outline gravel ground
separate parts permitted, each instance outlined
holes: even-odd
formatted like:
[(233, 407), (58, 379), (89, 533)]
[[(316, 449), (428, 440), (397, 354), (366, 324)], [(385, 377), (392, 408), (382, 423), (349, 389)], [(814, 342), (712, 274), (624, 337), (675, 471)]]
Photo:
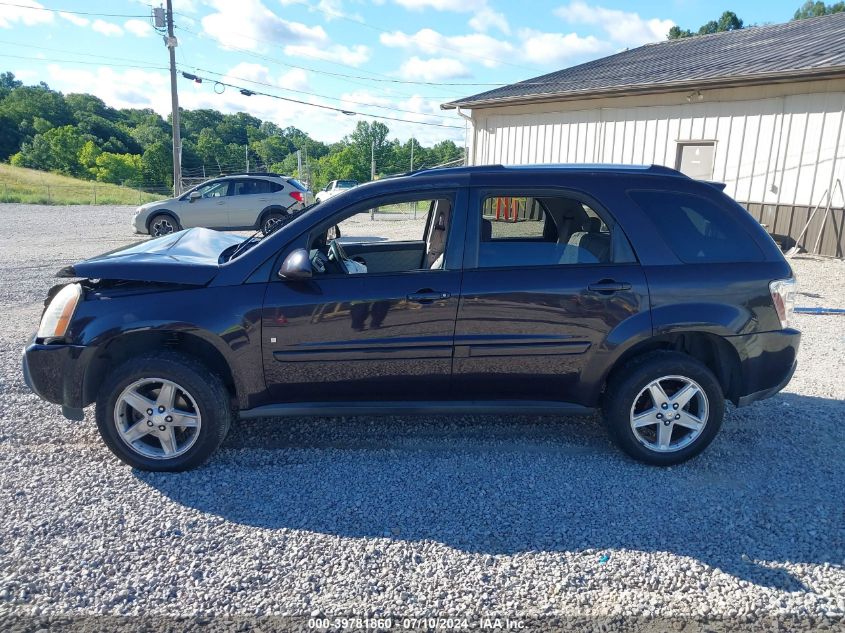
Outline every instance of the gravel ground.
[[(480, 617), (496, 615), (548, 627), (553, 622), (590, 627), (672, 630), (733, 629), (744, 619), (762, 628), (843, 630), (845, 607), (845, 364), (845, 316), (796, 316), (804, 335), (798, 372), (783, 394), (745, 409), (729, 409), (722, 432), (704, 455), (680, 467), (657, 469), (634, 463), (612, 448), (597, 419), (468, 417), (432, 418), (266, 420), (237, 426), (210, 465), (192, 473), (169, 475), (136, 472), (118, 463), (99, 440), (89, 411), (85, 423), (70, 422), (25, 389), (19, 367), (21, 349), (37, 323), (41, 303), (58, 267), (139, 239), (129, 231), (129, 208), (0, 205), (0, 466), (0, 629), (76, 628), (132, 630), (143, 620), (154, 628), (213, 630), (223, 616), (236, 629), (259, 623), (267, 630), (293, 624), (281, 616), (327, 616), (464, 616), (477, 625)], [(845, 308), (845, 262), (800, 256), (792, 261), (800, 281), (799, 305)]]

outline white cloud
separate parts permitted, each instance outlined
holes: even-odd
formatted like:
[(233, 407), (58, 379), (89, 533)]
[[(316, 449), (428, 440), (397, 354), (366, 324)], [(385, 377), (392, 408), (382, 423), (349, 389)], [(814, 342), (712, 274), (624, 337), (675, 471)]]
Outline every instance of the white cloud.
[(92, 24), (92, 29), (97, 32), (109, 37), (123, 36), (123, 29), (117, 25), (97, 18)]
[(492, 28), (495, 28), (505, 34), (510, 34), (510, 27), (505, 15), (488, 7), (484, 7), (477, 12), (469, 21), (469, 26), (479, 32), (486, 32)]
[(337, 44), (326, 46), (319, 46), (308, 44), (301, 45), (292, 45), (284, 47), (284, 53), (289, 56), (323, 60), (325, 61), (340, 62), (354, 66), (359, 66), (367, 62), (370, 58), (370, 50), (367, 46), (359, 45), (349, 47)]
[(407, 34), (401, 31), (397, 31), (380, 34), (380, 40), (383, 45), (390, 47), (418, 50), (430, 55), (441, 53), (446, 50), (461, 56), (474, 60), (478, 59), (484, 66), (491, 68), (497, 67), (501, 62), (509, 59), (515, 52), (514, 47), (508, 42), (480, 33), (457, 36), (446, 36), (432, 29), (424, 28), (413, 34)]
[(605, 8), (597, 5), (589, 5), (582, 0), (573, 0), (570, 4), (559, 7), (555, 10), (555, 14), (571, 24), (584, 24), (598, 26), (616, 43), (627, 46), (636, 46), (665, 39), (671, 27), (676, 24), (671, 20), (654, 18), (650, 19), (643, 19), (637, 13)]
[(330, 39), (322, 26), (311, 26), (282, 19), (265, 6), (260, 0), (241, 0), (236, 3), (226, 0), (212, 0), (211, 5), (215, 8), (214, 12), (202, 18), (204, 32), (225, 47), (252, 50), (263, 49), (265, 44), (276, 45), (327, 45)]
[(522, 56), (525, 60), (541, 66), (567, 64), (576, 59), (606, 51), (608, 45), (593, 36), (582, 37), (575, 33), (564, 34), (560, 33), (542, 32), (527, 28), (520, 30), (518, 34), (519, 40), (523, 43)]
[(394, 0), (397, 4), (411, 10), (421, 10), (429, 8), (441, 11), (470, 12), (480, 10), (486, 6), (486, 0)]
[[(364, 88), (353, 92), (341, 94), (341, 107), (351, 110), (386, 114), (384, 115), (408, 120), (411, 122), (395, 121), (383, 121), (390, 129), (390, 137), (403, 139), (414, 138), (423, 145), (431, 145), (447, 139), (462, 145), (464, 140), (463, 121), (453, 112), (445, 112), (440, 109), (441, 99), (430, 99), (417, 95), (402, 99), (394, 97), (385, 97), (384, 93), (374, 94)], [(393, 112), (365, 106), (360, 104), (370, 104), (400, 109), (403, 112)], [(416, 123), (438, 123), (457, 126), (457, 128), (447, 128), (428, 125), (419, 125)], [(350, 117), (353, 126), (360, 117)], [(426, 115), (437, 115), (435, 118)]]
[(288, 72), (274, 77), (267, 67), (257, 63), (241, 62), (228, 71), (223, 81), (244, 87), (244, 81), (296, 90), (302, 90), (308, 88), (309, 84), (307, 72), (301, 69), (293, 69)]
[(149, 22), (138, 19), (129, 19), (124, 24), (124, 28), (129, 32), (138, 37), (147, 37), (153, 35), (153, 30)]
[[(25, 26), (34, 26), (40, 24), (49, 23), (53, 21), (53, 12), (44, 10), (38, 10), (45, 8), (41, 4), (32, 0), (19, 0), (10, 4), (0, 5), (0, 28), (13, 28), (14, 25), (21, 24)], [(22, 6), (11, 6), (11, 4), (20, 5)]]
[(59, 11), (58, 15), (65, 20), (77, 26), (86, 26), (89, 24), (90, 20), (86, 18), (73, 14)]
[(403, 78), (414, 80), (420, 80), (433, 82), (447, 79), (464, 78), (471, 76), (469, 69), (459, 60), (454, 58), (436, 58), (424, 59), (414, 56), (405, 62), (401, 67), (400, 71)]

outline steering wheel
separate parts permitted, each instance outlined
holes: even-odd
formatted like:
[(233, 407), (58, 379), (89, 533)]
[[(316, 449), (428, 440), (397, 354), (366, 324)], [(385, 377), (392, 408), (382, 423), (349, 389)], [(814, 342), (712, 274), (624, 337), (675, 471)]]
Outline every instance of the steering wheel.
[(336, 238), (329, 243), (328, 256), (330, 261), (334, 261), (342, 269), (343, 273), (348, 274), (348, 268), (344, 263), (350, 259)]

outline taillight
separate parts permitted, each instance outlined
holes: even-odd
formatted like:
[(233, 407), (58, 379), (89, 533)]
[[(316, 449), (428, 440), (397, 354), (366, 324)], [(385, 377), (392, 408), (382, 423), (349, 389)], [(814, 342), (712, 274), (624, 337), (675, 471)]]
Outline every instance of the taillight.
[(787, 328), (794, 309), (795, 300), (796, 280), (793, 278), (779, 280), (773, 281), (769, 284), (771, 297), (779, 318), (782, 328)]
[(294, 198), (297, 202), (303, 202), (303, 196), (302, 192), (298, 191), (293, 191), (289, 193), (290, 197)]

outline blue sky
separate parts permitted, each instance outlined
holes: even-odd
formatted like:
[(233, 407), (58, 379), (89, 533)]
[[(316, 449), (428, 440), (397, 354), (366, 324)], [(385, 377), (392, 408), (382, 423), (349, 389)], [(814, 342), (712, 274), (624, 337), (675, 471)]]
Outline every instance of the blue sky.
[[(244, 97), (237, 89), (214, 86), (214, 80), (302, 101), (410, 121), (385, 121), (396, 138), (414, 137), (427, 144), (448, 138), (463, 142), (464, 125), (454, 112), (441, 112), (439, 103), (530, 77), (661, 39), (673, 24), (694, 29), (730, 8), (749, 24), (788, 21), (802, 0), (736, 1), (723, 7), (706, 0), (672, 0), (633, 3), (616, 0), (317, 0), (174, 0), (178, 41), (177, 60), (180, 69), (207, 79), (200, 84), (179, 78), (180, 104), (187, 108), (211, 107), (227, 112), (246, 111), (284, 126), (293, 125), (326, 142), (337, 141), (362, 118), (258, 95)], [(116, 107), (151, 107), (165, 115), (170, 107), (167, 53), (160, 35), (150, 27), (151, 5), (140, 0), (0, 0), (0, 65), (27, 83), (42, 81), (64, 92), (90, 92)]]

